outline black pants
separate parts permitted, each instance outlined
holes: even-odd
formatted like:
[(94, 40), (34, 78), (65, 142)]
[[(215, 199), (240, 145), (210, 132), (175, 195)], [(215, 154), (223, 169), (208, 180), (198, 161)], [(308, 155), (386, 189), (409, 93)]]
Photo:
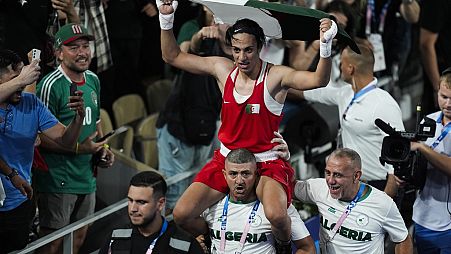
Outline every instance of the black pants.
[(0, 211), (0, 254), (5, 254), (15, 250), (19, 250), (25, 248), (28, 242), (30, 227), (31, 222), (35, 214), (36, 209), (32, 201), (27, 200), (15, 209), (8, 211)]

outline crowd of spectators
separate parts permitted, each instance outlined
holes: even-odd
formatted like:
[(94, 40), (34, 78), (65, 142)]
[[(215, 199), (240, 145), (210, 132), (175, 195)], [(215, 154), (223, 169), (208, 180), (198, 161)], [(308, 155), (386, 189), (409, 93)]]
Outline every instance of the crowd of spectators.
[[(100, 126), (100, 107), (110, 112), (112, 103), (122, 95), (134, 93), (145, 98), (144, 91), (151, 82), (163, 78), (174, 80), (172, 90), (157, 123), (160, 172), (167, 177), (186, 171), (200, 170), (218, 147), (217, 133), (223, 88), (216, 86), (217, 79), (172, 68), (163, 61), (160, 40), (159, 8), (153, 0), (0, 0), (0, 254), (23, 248), (27, 243), (29, 225), (38, 205), (41, 237), (67, 225), (94, 212), (97, 167), (111, 167), (115, 158), (105, 142), (95, 143), (96, 138), (103, 136)], [(278, 2), (322, 10), (332, 15), (337, 25), (344, 30), (357, 42), (362, 53), (359, 55), (335, 41), (332, 47), (330, 81), (326, 87), (303, 91), (288, 90), (282, 123), (287, 122), (306, 100), (338, 106), (340, 128), (334, 145), (355, 150), (337, 150), (328, 163), (358, 156), (361, 165), (352, 172), (361, 172), (357, 179), (386, 193), (400, 205), (406, 183), (396, 175), (392, 167), (379, 162), (382, 140), (387, 135), (373, 123), (378, 117), (400, 131), (414, 126), (403, 121), (399, 100), (411, 86), (422, 84), (421, 98), (410, 105), (421, 103), (425, 114), (436, 122), (436, 135), (423, 143), (412, 142), (412, 150), (423, 154), (428, 163), (424, 187), (418, 191), (413, 208), (414, 239), (419, 253), (434, 253), (451, 249), (450, 176), (449, 170), (450, 142), (448, 134), (450, 127), (451, 96), (450, 92), (451, 38), (450, 0), (327, 0), (305, 1), (299, 0)], [(173, 29), (181, 52), (204, 56), (219, 56), (232, 59), (230, 44), (225, 41), (227, 25), (217, 25), (208, 9), (188, 1), (180, 1)], [(277, 47), (276, 53), (262, 56), (265, 61), (286, 65), (297, 71), (322, 72), (321, 41), (272, 40), (265, 47)], [(184, 216), (197, 209), (205, 209), (198, 204), (206, 200), (199, 189), (191, 191), (202, 198), (197, 202), (183, 200), (179, 206), (192, 207), (191, 211), (180, 212), (176, 205), (189, 183), (185, 181), (170, 187), (165, 195), (166, 214), (174, 209), (184, 230), (189, 221)], [(317, 203), (322, 194), (308, 186), (323, 185), (312, 181), (298, 185), (301, 200)], [(397, 246), (406, 246), (405, 228), (393, 223), (396, 230), (386, 229)], [(36, 171), (31, 185), (32, 149), (49, 169)], [(40, 253), (57, 253), (61, 247), (61, 238), (41, 249)], [(75, 253), (83, 243), (87, 227), (76, 232), (74, 246)], [(42, 51), (40, 61), (30, 61), (28, 54), (33, 47)], [(23, 88), (36, 83), (36, 96), (22, 93)], [(286, 242), (288, 235), (275, 231), (282, 242)], [(440, 206), (440, 212), (432, 216), (428, 210)], [(71, 84), (76, 86), (77, 94), (70, 93)], [(271, 222), (273, 212), (264, 206)], [(389, 207), (395, 221), (399, 216)], [(21, 113), (26, 121), (16, 122)], [(26, 129), (27, 133), (18, 140), (20, 132)], [(374, 189), (371, 195), (384, 195)], [(321, 221), (323, 229), (328, 227), (327, 222)], [(31, 202), (33, 196), (37, 196), (37, 203)], [(285, 230), (291, 223), (283, 223)], [(19, 154), (20, 162), (13, 161)]]

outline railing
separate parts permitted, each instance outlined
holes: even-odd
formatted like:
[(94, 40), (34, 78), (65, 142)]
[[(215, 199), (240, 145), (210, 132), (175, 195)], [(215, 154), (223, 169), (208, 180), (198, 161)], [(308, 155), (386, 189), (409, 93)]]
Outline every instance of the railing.
[[(11, 253), (17, 254), (21, 254), (30, 253), (39, 248), (59, 238), (63, 237), (63, 254), (72, 254), (73, 238), (73, 232), (96, 221), (101, 219), (122, 209), (126, 207), (128, 202), (127, 197), (93, 214), (56, 231), (37, 240), (29, 244), (24, 250), (16, 251)], [(180, 181), (188, 178), (192, 176), (198, 172), (196, 171), (187, 171), (173, 176), (166, 179), (168, 187)]]

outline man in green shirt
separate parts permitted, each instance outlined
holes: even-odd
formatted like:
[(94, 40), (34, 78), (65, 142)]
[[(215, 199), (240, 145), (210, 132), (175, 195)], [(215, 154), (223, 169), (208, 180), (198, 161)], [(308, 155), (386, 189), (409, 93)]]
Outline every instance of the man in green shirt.
[[(89, 41), (95, 38), (87, 32), (86, 28), (76, 24), (66, 24), (55, 34), (55, 45), (57, 58), (61, 64), (56, 70), (50, 73), (40, 81), (37, 87), (37, 94), (53, 114), (64, 124), (69, 123), (75, 114), (65, 107), (68, 102), (67, 95), (71, 93), (71, 85), (76, 87), (77, 93), (82, 95), (85, 102), (86, 115), (83, 121), (83, 126), (75, 149), (69, 150), (62, 148), (44, 137), (42, 141), (42, 154), (48, 166), (49, 171), (36, 171), (36, 184), (39, 195), (40, 234), (45, 235), (94, 213), (96, 184), (95, 173), (95, 167), (110, 167), (114, 161), (113, 154), (104, 142), (95, 143), (94, 138), (102, 136), (99, 117), (100, 113), (100, 83), (98, 77), (92, 72), (88, 70), (91, 60)], [(75, 231), (73, 247), (76, 254), (83, 243), (87, 230), (87, 226)], [(61, 246), (62, 239), (58, 239), (43, 248), (42, 253), (56, 253)]]

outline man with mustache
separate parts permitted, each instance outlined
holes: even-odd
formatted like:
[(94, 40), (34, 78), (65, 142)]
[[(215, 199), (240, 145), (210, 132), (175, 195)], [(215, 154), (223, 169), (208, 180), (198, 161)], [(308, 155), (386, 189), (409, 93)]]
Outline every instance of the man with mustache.
[[(276, 253), (274, 246), (274, 237), (271, 231), (271, 224), (265, 216), (263, 206), (258, 199), (256, 193), (256, 185), (258, 181), (257, 166), (255, 156), (249, 151), (245, 149), (237, 149), (230, 151), (225, 160), (225, 167), (222, 172), (229, 188), (229, 194), (216, 204), (205, 211), (202, 216), (207, 222), (209, 229), (205, 229), (205, 235), (209, 230), (212, 243), (211, 249), (211, 253), (240, 253), (244, 254), (249, 253)], [(297, 254), (306, 253), (315, 253), (315, 247), (309, 233), (294, 206), (290, 205), (288, 209), (288, 214), (291, 219), (291, 238), (297, 249)]]
[(201, 247), (194, 237), (177, 226), (174, 221), (168, 222), (162, 215), (166, 202), (167, 185), (162, 175), (154, 171), (145, 171), (134, 175), (130, 181), (128, 193), (128, 214), (132, 227), (127, 229), (117, 229), (112, 232), (111, 236), (99, 252), (99, 254), (112, 254), (119, 253), (142, 254), (147, 253), (166, 254), (181, 253), (202, 254), (204, 253)]
[(412, 242), (404, 222), (394, 201), (385, 193), (359, 180), (362, 175), (362, 163), (359, 154), (350, 148), (339, 148), (330, 155), (326, 163), (325, 178), (310, 179), (305, 181), (297, 181), (295, 188), (295, 197), (301, 201), (316, 204), (320, 215), (320, 241), (321, 253), (365, 253), (384, 254), (384, 239), (386, 232), (395, 244), (395, 254), (412, 253)]
[[(53, 114), (63, 123), (70, 122), (74, 115), (65, 106), (68, 102), (67, 97), (71, 92), (71, 87), (75, 86), (78, 94), (82, 94), (85, 102), (86, 115), (83, 121), (83, 127), (75, 149), (70, 150), (64, 149), (45, 137), (41, 137), (41, 149), (42, 155), (48, 165), (49, 171), (36, 171), (36, 184), (39, 194), (38, 205), (39, 209), (40, 231), (41, 236), (51, 233), (69, 224), (94, 213), (96, 184), (95, 175), (97, 167), (108, 168), (114, 163), (114, 155), (108, 148), (105, 142), (94, 143), (94, 138), (103, 136), (100, 125), (100, 83), (97, 75), (88, 70), (91, 60), (91, 53), (89, 41), (94, 39), (82, 25), (70, 23), (62, 27), (55, 35), (55, 50), (57, 59), (61, 63), (56, 70), (50, 73), (41, 80), (37, 86), (37, 94)], [(77, 253), (84, 240), (88, 227), (86, 226), (74, 232), (74, 252)], [(56, 253), (62, 245), (62, 237), (41, 248), (42, 253)]]
[[(85, 115), (83, 99), (79, 96), (71, 96), (67, 93), (66, 98), (73, 101), (64, 107), (71, 112), (73, 117), (66, 123), (67, 127), (60, 123), (34, 94), (22, 92), (26, 86), (32, 84), (38, 79), (40, 72), (37, 60), (32, 61), (30, 65), (24, 66), (21, 58), (15, 52), (1, 49), (0, 54), (0, 180), (0, 253), (5, 253), (24, 248), (28, 242), (30, 224), (35, 212), (34, 204), (31, 200), (33, 195), (33, 190), (31, 186), (31, 170), (34, 145), (38, 132), (52, 141), (70, 149), (74, 149), (82, 124)], [(2, 188), (5, 194), (2, 198)]]

